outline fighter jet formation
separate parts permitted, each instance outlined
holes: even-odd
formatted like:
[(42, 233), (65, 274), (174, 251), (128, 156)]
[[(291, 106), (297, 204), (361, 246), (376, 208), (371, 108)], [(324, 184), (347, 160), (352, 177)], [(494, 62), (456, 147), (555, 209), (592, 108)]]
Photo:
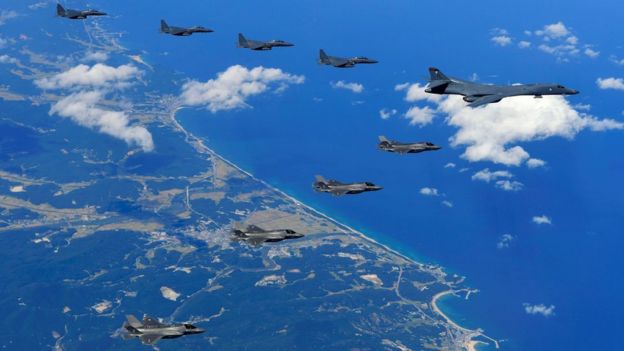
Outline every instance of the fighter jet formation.
[(479, 84), (475, 83), (448, 77), (442, 73), (439, 69), (433, 67), (429, 68), (430, 78), (426, 92), (433, 94), (458, 95), (464, 96), (463, 100), (469, 103), (468, 106), (473, 108), (492, 103), (496, 103), (508, 97), (527, 95), (540, 98), (544, 95), (574, 95), (580, 93), (576, 90), (567, 88), (558, 84), (524, 84), (505, 86)]
[(165, 20), (161, 20), (161, 25), (160, 30), (162, 33), (169, 34), (175, 36), (189, 36), (195, 33), (207, 33), (214, 32), (213, 30), (200, 26), (196, 26), (184, 28), (184, 27), (169, 26)]
[(358, 64), (375, 64), (379, 62), (376, 60), (370, 59), (366, 57), (359, 57), (345, 58), (327, 55), (323, 49), (320, 49), (319, 54), (319, 64), (326, 65), (330, 65), (334, 67), (341, 68), (351, 68)]
[(376, 191), (380, 190), (383, 188), (370, 182), (343, 183), (336, 180), (327, 180), (323, 177), (317, 174), (315, 182), (312, 184), (315, 191), (329, 193), (335, 196), (340, 196), (350, 194), (357, 194), (365, 192)]
[(80, 10), (66, 9), (61, 5), (57, 3), (57, 16), (58, 16), (70, 19), (85, 19), (90, 16), (103, 16), (107, 15), (107, 13), (91, 9), (87, 10)]
[(261, 41), (249, 39), (245, 38), (243, 34), (239, 32), (238, 37), (238, 42), (237, 47), (250, 49), (256, 51), (266, 51), (271, 50), (275, 47), (290, 47), (294, 46), (294, 44), (281, 40)]
[(144, 345), (153, 345), (161, 339), (169, 339), (178, 338), (183, 336), (203, 333), (205, 330), (188, 323), (178, 324), (165, 324), (154, 318), (145, 315), (142, 321), (140, 321), (133, 315), (128, 315), (123, 327), (125, 330), (124, 339), (139, 338)]
[(429, 142), (404, 143), (395, 141), (388, 140), (385, 136), (379, 136), (379, 142), (378, 146), (381, 150), (389, 152), (393, 152), (401, 154), (410, 153), (418, 153), (428, 151), (435, 151), (441, 149), (441, 147)]
[(279, 229), (265, 230), (256, 225), (249, 225), (245, 230), (237, 229), (233, 229), (233, 241), (244, 241), (254, 246), (256, 246), (268, 242), (279, 242), (284, 240), (301, 238), (305, 236), (290, 229)]

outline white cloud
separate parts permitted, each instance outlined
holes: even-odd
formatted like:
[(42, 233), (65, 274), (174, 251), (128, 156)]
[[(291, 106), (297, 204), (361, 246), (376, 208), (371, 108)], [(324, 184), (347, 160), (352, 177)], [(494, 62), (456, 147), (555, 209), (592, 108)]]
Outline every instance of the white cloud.
[(586, 48), (584, 52), (585, 55), (591, 58), (595, 58), (599, 56), (600, 52), (594, 50), (590, 48)]
[(109, 135), (122, 140), (131, 145), (136, 145), (140, 147), (145, 151), (150, 151), (154, 149), (152, 137), (148, 130), (141, 126), (130, 126), (128, 115), (123, 112), (106, 110), (97, 106), (104, 101), (104, 93), (100, 91), (87, 91), (74, 93), (61, 99), (53, 105), (49, 113), (58, 115), (72, 120), (82, 126), (97, 130), (102, 133)]
[(525, 310), (526, 313), (532, 315), (537, 315), (537, 314), (541, 315), (545, 317), (549, 317), (554, 315), (555, 306), (553, 305), (548, 306), (548, 307), (543, 304), (540, 304), (532, 305), (528, 303), (524, 303), (523, 306)]
[(610, 78), (598, 78), (596, 82), (599, 88), (602, 89), (607, 89), (624, 90), (624, 79), (620, 78), (608, 77)]
[(512, 241), (516, 239), (515, 238), (513, 235), (509, 234), (503, 234), (499, 239), (499, 240), (497, 243), (497, 248), (500, 249), (509, 248)]
[(435, 110), (430, 108), (429, 106), (422, 107), (413, 106), (405, 113), (404, 117), (410, 120), (409, 125), (416, 125), (423, 126), (431, 123), (436, 114)]
[(505, 180), (498, 180), (500, 181), (496, 181), (495, 185), (496, 187), (505, 191), (519, 191), (524, 187), (523, 183), (517, 181)]
[(454, 206), (454, 205), (451, 201), (445, 200), (441, 202), (443, 205), (449, 208), (453, 208)]
[(445, 168), (454, 168), (457, 166), (455, 165), (457, 164), (451, 162), (447, 163), (444, 167)]
[(5, 47), (9, 44), (9, 41), (7, 39), (3, 38), (0, 35), (0, 49), (4, 48)]
[(438, 196), (440, 195), (437, 188), (436, 190), (436, 188), (425, 187), (420, 189), (420, 194), (426, 196)]
[(18, 16), (18, 13), (12, 10), (1, 10), (0, 13), (0, 25), (4, 25), (5, 24), (7, 20), (14, 18)]
[(535, 32), (536, 35), (545, 37), (551, 39), (556, 39), (560, 38), (565, 37), (571, 34), (569, 30), (562, 21), (553, 24), (545, 25), (542, 30), (539, 30)]
[(496, 45), (504, 47), (509, 45), (513, 42), (512, 41), (511, 37), (504, 35), (498, 35), (491, 38), (491, 41), (495, 43)]
[(395, 91), (407, 91), (404, 100), (410, 102), (425, 101), (437, 103), (436, 102), (441, 102), (444, 97), (440, 95), (425, 93), (425, 86), (423, 86), (418, 83), (411, 84), (407, 83), (403, 83), (395, 86)]
[(341, 80), (337, 82), (330, 82), (330, 85), (335, 89), (343, 89), (348, 90), (354, 93), (359, 93), (363, 92), (364, 88), (363, 84), (351, 82), (346, 82), (342, 80)]
[(13, 64), (18, 62), (18, 60), (14, 58), (7, 55), (0, 55), (0, 64)]
[(532, 222), (540, 225), (545, 224), (551, 225), (552, 223), (552, 222), (551, 218), (550, 218), (545, 215), (540, 215), (542, 216), (535, 216), (532, 218)]
[(620, 66), (624, 66), (624, 59), (621, 59), (615, 56), (611, 56), (610, 59), (611, 62), (615, 63), (615, 64)]
[(109, 56), (107, 52), (103, 51), (87, 51), (84, 56), (82, 60), (82, 61), (87, 62), (104, 62), (108, 60)]
[(384, 108), (379, 111), (379, 115), (381, 119), (388, 119), (393, 116), (398, 112), (396, 109), (388, 109)]
[(530, 168), (536, 168), (545, 166), (546, 162), (540, 159), (532, 158), (526, 162), (527, 167)]
[(56, 74), (50, 77), (39, 79), (34, 82), (39, 88), (46, 89), (61, 89), (87, 87), (102, 88), (125, 88), (131, 84), (129, 81), (138, 77), (142, 73), (134, 65), (123, 65), (116, 67), (109, 66), (104, 64), (99, 63), (92, 66), (81, 64), (61, 73)]
[(518, 43), (518, 47), (522, 49), (525, 49), (531, 47), (531, 42), (527, 41), (521, 41)]
[(277, 86), (275, 91), (280, 92), (284, 90), (291, 84), (302, 84), (305, 80), (304, 76), (294, 75), (284, 72), (280, 69), (272, 68), (267, 68), (260, 66), (249, 69), (240, 65), (234, 65), (219, 73), (216, 79), (211, 79), (206, 82), (200, 82), (193, 80), (183, 84), (181, 97), (184, 103), (191, 106), (206, 105), (209, 110), (214, 113), (223, 110), (227, 110), (251, 107), (247, 104), (246, 99), (252, 96), (262, 94), (271, 88), (271, 86)]
[(472, 176), (472, 180), (478, 180), (483, 181), (488, 183), (492, 181), (498, 180), (502, 178), (506, 178), (508, 179), (513, 177), (513, 173), (512, 175), (509, 171), (498, 171), (492, 172), (487, 168), (480, 171), (479, 171)]

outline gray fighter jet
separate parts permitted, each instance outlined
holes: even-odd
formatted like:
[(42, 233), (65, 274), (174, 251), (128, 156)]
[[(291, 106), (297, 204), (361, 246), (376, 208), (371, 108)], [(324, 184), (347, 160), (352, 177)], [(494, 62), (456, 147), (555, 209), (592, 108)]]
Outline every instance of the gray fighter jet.
[(253, 40), (245, 38), (242, 33), (238, 33), (238, 42), (237, 47), (242, 48), (247, 48), (253, 50), (259, 51), (263, 51), (272, 50), (273, 47), (290, 47), (294, 46), (294, 44), (281, 40), (261, 41)]
[(102, 16), (107, 15), (107, 13), (95, 10), (78, 10), (66, 9), (61, 5), (57, 3), (57, 16), (64, 17), (70, 19), (85, 19), (90, 16)]
[(536, 98), (540, 98), (544, 95), (572, 95), (580, 93), (576, 90), (567, 88), (558, 84), (530, 84), (503, 86), (497, 85), (489, 85), (479, 84), (448, 77), (437, 69), (437, 68), (429, 68), (430, 78), (426, 92), (433, 94), (437, 94), (460, 95), (464, 96), (463, 100), (469, 103), (468, 106), (472, 107), (476, 107), (492, 103), (496, 103), (507, 97), (526, 95), (532, 95)]
[(320, 49), (319, 56), (319, 64), (328, 65), (340, 68), (349, 68), (353, 67), (357, 64), (373, 64), (378, 63), (378, 61), (364, 57), (342, 58), (340, 57), (330, 56), (325, 53), (323, 49)]
[(140, 339), (143, 344), (148, 345), (152, 345), (161, 339), (168, 339), (177, 338), (186, 335), (203, 333), (205, 330), (188, 323), (180, 324), (166, 324), (162, 323), (156, 319), (145, 315), (142, 321), (140, 321), (133, 315), (126, 316), (127, 320), (124, 324), (124, 329), (126, 330), (125, 339), (130, 339), (136, 337)]
[(316, 180), (313, 184), (314, 191), (330, 193), (336, 196), (340, 196), (348, 194), (358, 194), (364, 192), (373, 191), (377, 191), (383, 188), (370, 182), (350, 183), (344, 183), (334, 180), (326, 180), (321, 176), (317, 174)]
[(437, 146), (430, 142), (403, 143), (389, 140), (383, 136), (379, 136), (379, 142), (378, 147), (382, 150), (390, 152), (395, 152), (400, 154), (411, 153), (418, 153), (426, 151), (433, 151), (441, 149), (441, 147)]
[(213, 32), (213, 30), (201, 26), (197, 26), (185, 28), (180, 27), (170, 26), (164, 21), (166, 20), (161, 20), (161, 26), (160, 31), (163, 33), (170, 34), (176, 36), (189, 36), (195, 33), (208, 33)]
[(237, 241), (244, 241), (256, 246), (266, 242), (278, 242), (289, 239), (296, 239), (305, 236), (290, 229), (278, 229), (266, 230), (254, 225), (249, 225), (246, 229), (242, 230), (235, 227), (232, 240)]

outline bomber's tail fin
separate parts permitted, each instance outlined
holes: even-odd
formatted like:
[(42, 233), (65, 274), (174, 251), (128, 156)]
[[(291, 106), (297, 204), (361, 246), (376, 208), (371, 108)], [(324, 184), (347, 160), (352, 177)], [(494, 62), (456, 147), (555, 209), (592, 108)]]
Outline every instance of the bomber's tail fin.
[(167, 32), (169, 31), (169, 27), (167, 23), (166, 24), (165, 20), (161, 19), (161, 29), (160, 27), (161, 32)]
[(59, 3), (57, 3), (57, 15), (60, 16), (64, 16), (66, 15), (66, 11), (64, 7)]
[(438, 69), (434, 67), (430, 67), (429, 69), (430, 77), (430, 81), (441, 81), (439, 80), (446, 81), (447, 81), (451, 80)]
[(389, 142), (389, 140), (384, 136), (382, 135), (378, 137), (380, 142)]
[(242, 35), (244, 34), (240, 33), (238, 35), (238, 45), (236, 46), (243, 48), (243, 47), (247, 47), (247, 39)]
[(142, 323), (133, 315), (127, 315), (126, 317), (128, 325), (133, 328), (135, 329), (138, 328), (142, 326)]
[(319, 54), (319, 62), (321, 63), (326, 62), (327, 59), (328, 61), (328, 56), (323, 49), (320, 49)]

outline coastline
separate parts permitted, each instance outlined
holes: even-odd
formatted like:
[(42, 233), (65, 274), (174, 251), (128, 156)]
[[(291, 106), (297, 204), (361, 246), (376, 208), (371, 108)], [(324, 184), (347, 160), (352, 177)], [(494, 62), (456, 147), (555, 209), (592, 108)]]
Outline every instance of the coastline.
[[(202, 153), (206, 153), (218, 159), (282, 196), (291, 201), (296, 205), (302, 207), (311, 212), (334, 223), (341, 228), (343, 233), (351, 233), (356, 235), (361, 239), (373, 245), (380, 247), (410, 263), (417, 264), (424, 264), (372, 238), (361, 232), (302, 202), (290, 195), (261, 179), (256, 178), (253, 174), (241, 168), (231, 161), (220, 155), (210, 148), (199, 138), (185, 129), (176, 119), (177, 111), (186, 108), (178, 103), (173, 108), (169, 110), (169, 120), (173, 125), (173, 127), (184, 135), (188, 142), (192, 144)], [(438, 300), (443, 297), (449, 295), (454, 295), (458, 292), (466, 291), (469, 294), (474, 291), (467, 289), (460, 290), (449, 290), (438, 293), (432, 298), (431, 305), (434, 312), (443, 318), (451, 326), (461, 332), (464, 336), (460, 343), (463, 348), (468, 351), (478, 351), (477, 346), (480, 344), (488, 344), (482, 341), (474, 339), (478, 337), (482, 337), (493, 342), (496, 348), (499, 349), (499, 345), (498, 341), (484, 334), (481, 329), (470, 329), (462, 327), (446, 315), (437, 305)]]

